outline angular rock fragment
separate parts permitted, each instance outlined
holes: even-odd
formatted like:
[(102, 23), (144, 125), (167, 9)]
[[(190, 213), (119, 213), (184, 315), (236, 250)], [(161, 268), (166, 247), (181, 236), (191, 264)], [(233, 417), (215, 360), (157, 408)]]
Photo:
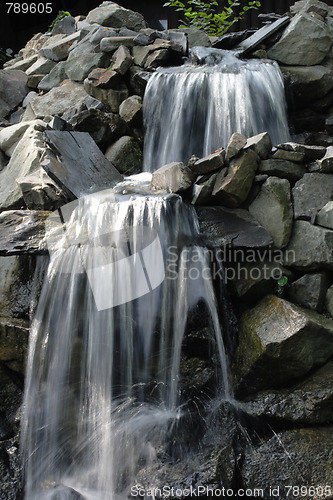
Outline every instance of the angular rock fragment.
[(261, 159), (266, 159), (269, 155), (271, 151), (272, 147), (272, 143), (269, 133), (265, 132), (248, 138), (245, 147), (250, 149), (254, 151)]
[(154, 189), (161, 190), (165, 190), (168, 192), (177, 193), (182, 192), (189, 188), (193, 183), (196, 177), (190, 169), (181, 162), (173, 162), (159, 168), (159, 169), (153, 172), (152, 177), (152, 185)]
[(247, 142), (247, 140), (245, 136), (236, 132), (232, 134), (232, 135), (227, 146), (226, 153), (226, 161), (228, 162), (242, 150), (245, 146)]
[(298, 181), (292, 189), (292, 194), (294, 209), (294, 215), (295, 219), (311, 220), (317, 213), (320, 210), (333, 198), (333, 176), (314, 172), (312, 173), (305, 174), (303, 178)]

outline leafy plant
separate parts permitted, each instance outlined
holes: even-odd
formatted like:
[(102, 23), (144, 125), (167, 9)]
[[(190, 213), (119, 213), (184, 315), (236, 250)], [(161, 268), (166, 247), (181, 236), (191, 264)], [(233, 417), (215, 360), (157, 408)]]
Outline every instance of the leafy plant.
[(288, 284), (288, 279), (287, 277), (283, 275), (277, 282), (277, 284), (276, 291), (279, 297), (282, 297), (284, 293), (285, 289), (285, 288)]
[(240, 1), (228, 0), (228, 5), (223, 7), (222, 13), (218, 11), (219, 4), (217, 0), (187, 0), (186, 4), (179, 0), (171, 0), (162, 5), (165, 7), (176, 7), (176, 12), (182, 12), (183, 16), (180, 26), (181, 28), (192, 27), (205, 31), (209, 35), (220, 36), (227, 32), (234, 23), (243, 18), (244, 14), (251, 9), (258, 9), (261, 5), (261, 1), (251, 1), (237, 12), (235, 8), (241, 5)]
[(54, 19), (49, 27), (49, 30), (47, 31), (52, 31), (57, 21), (58, 21), (64, 18), (64, 17), (71, 16), (70, 12), (66, 11), (59, 11), (57, 17)]

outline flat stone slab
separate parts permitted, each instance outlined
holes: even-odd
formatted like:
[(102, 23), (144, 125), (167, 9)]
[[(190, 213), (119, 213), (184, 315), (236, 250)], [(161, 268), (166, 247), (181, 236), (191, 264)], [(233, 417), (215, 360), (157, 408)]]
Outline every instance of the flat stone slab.
[(287, 15), (283, 17), (270, 24), (264, 26), (251, 36), (240, 43), (236, 48), (241, 51), (240, 54), (242, 56), (253, 50), (255, 48), (261, 43), (282, 28), (286, 26), (290, 23), (290, 19)]
[(41, 164), (51, 178), (60, 186), (70, 199), (76, 198), (86, 194), (109, 188), (121, 181), (123, 177), (112, 164), (109, 160), (107, 160), (88, 132), (83, 132), (51, 131), (46, 131), (44, 135), (46, 141), (52, 151), (46, 151)]
[(272, 238), (266, 230), (256, 222), (254, 218), (250, 215), (248, 211), (241, 209), (230, 209), (223, 207), (198, 207), (197, 210), (201, 232), (207, 236), (209, 240), (214, 246), (219, 247), (229, 245), (233, 248), (251, 248), (258, 249), (270, 246), (273, 242)]
[(40, 254), (47, 253), (47, 247), (45, 237), (45, 221), (52, 212), (43, 211), (15, 210), (11, 210), (0, 213), (0, 255), (4, 256), (17, 255), (25, 253), (30, 254)]

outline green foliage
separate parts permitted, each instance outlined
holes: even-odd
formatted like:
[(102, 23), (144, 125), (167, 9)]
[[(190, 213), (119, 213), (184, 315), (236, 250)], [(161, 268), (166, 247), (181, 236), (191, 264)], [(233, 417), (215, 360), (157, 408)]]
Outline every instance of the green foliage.
[(64, 17), (71, 16), (70, 12), (66, 11), (59, 11), (57, 17), (54, 19), (49, 27), (49, 30), (47, 31), (52, 31), (57, 21), (58, 21), (64, 18)]
[(177, 12), (182, 12), (183, 20), (180, 28), (193, 27), (205, 31), (208, 35), (221, 36), (229, 30), (232, 25), (242, 18), (247, 11), (251, 9), (258, 9), (261, 5), (261, 1), (249, 1), (249, 3), (236, 13), (235, 8), (241, 5), (239, 1), (227, 0), (228, 5), (223, 7), (222, 12), (218, 12), (219, 4), (217, 0), (187, 0), (186, 4), (178, 0), (170, 0), (164, 4), (164, 7), (175, 7)]
[(283, 275), (277, 282), (277, 284), (276, 291), (278, 296), (281, 297), (283, 296), (285, 289), (285, 288), (288, 284), (288, 279), (287, 277)]

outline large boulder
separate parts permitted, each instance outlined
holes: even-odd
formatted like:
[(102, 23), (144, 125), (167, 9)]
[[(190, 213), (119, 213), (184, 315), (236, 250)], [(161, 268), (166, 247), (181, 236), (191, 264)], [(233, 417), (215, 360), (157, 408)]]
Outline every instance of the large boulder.
[(79, 40), (81, 35), (79, 31), (68, 36), (60, 35), (51, 37), (50, 41), (42, 46), (39, 52), (42, 56), (53, 61), (57, 62), (66, 59), (69, 53), (70, 48), (74, 43), (75, 41)]
[(330, 201), (319, 211), (316, 217), (316, 224), (331, 229), (333, 229), (333, 201)]
[(143, 155), (142, 151), (137, 142), (133, 137), (127, 136), (123, 136), (117, 141), (108, 148), (105, 154), (106, 158), (123, 174), (130, 175), (142, 172), (143, 159)]
[(26, 254), (43, 254), (47, 252), (47, 248), (45, 236), (45, 221), (52, 212), (44, 211), (12, 210), (0, 213), (0, 255), (4, 256), (8, 256)]
[(333, 176), (328, 174), (314, 173), (308, 173), (304, 175), (305, 176), (296, 183), (292, 190), (292, 194), (294, 209), (294, 215), (295, 219), (309, 220), (317, 215), (315, 214), (324, 207), (333, 197)]
[(16, 146), (22, 138), (29, 126), (33, 125), (40, 126), (43, 131), (46, 127), (48, 125), (40, 120), (33, 121), (21, 122), (4, 128), (0, 131), (0, 149), (10, 158), (14, 151)]
[(288, 244), (292, 230), (293, 218), (293, 212), (290, 195), (290, 185), (288, 180), (274, 177), (269, 177), (266, 182), (262, 185), (261, 191), (249, 207), (249, 211), (258, 222), (269, 232), (273, 239), (274, 245), (278, 248), (283, 248)]
[(271, 158), (266, 160), (262, 160), (259, 165), (259, 173), (273, 176), (286, 179), (292, 183), (293, 183), (302, 178), (306, 171), (306, 167), (295, 162), (286, 160), (278, 159), (273, 159)]
[(19, 143), (16, 147), (9, 162), (0, 173), (0, 209), (14, 209), (21, 208), (24, 204), (22, 193), (19, 186), (16, 182), (16, 179), (23, 177), (39, 169), (40, 169), (40, 159), (45, 149), (45, 145), (43, 141), (43, 131), (46, 127), (40, 124), (36, 124), (28, 127)]
[(104, 1), (100, 6), (90, 11), (87, 17), (87, 21), (90, 23), (96, 23), (106, 27), (119, 28), (125, 27), (138, 31), (141, 29), (146, 28), (146, 22), (141, 14), (122, 7), (111, 1)]
[(26, 85), (28, 77), (23, 71), (19, 70), (0, 70), (0, 118), (5, 118), (11, 111), (15, 110), (18, 105), (20, 105), (29, 91), (28, 87)]
[(190, 169), (181, 162), (172, 162), (161, 167), (152, 173), (152, 185), (154, 189), (161, 190), (159, 189), (166, 190), (167, 192), (178, 193), (187, 190), (193, 183), (196, 177)]
[(284, 250), (284, 257), (283, 262), (285, 266), (290, 267), (294, 269), (306, 271), (313, 271), (325, 268), (331, 270), (333, 269), (333, 231), (314, 225), (307, 221), (297, 220), (294, 224), (292, 235), (288, 245)]
[(288, 299), (295, 303), (310, 309), (320, 312), (322, 311), (326, 294), (328, 287), (328, 281), (326, 273), (320, 272), (322, 273), (308, 273), (291, 283), (287, 290)]
[(296, 66), (281, 66), (281, 70), (284, 76), (291, 94), (293, 106), (300, 107), (306, 106), (310, 103), (327, 95), (329, 91), (333, 88), (332, 70), (321, 65), (320, 65), (302, 67)]
[(110, 57), (103, 53), (89, 53), (80, 55), (76, 55), (73, 52), (68, 58), (64, 66), (64, 71), (72, 81), (83, 82), (84, 80), (94, 68), (98, 67), (103, 68), (108, 66), (110, 62)]
[(240, 319), (239, 332), (239, 343), (232, 363), (232, 372), (237, 395), (243, 396), (263, 389), (280, 387), (310, 372), (314, 367), (323, 365), (333, 354), (333, 321), (324, 317), (317, 313), (300, 307), (275, 296), (267, 296), (255, 307), (245, 312)]
[(281, 63), (289, 65), (312, 66), (321, 63), (328, 53), (332, 44), (332, 37), (329, 29), (325, 23), (308, 14), (298, 14), (292, 20), (280, 39), (268, 52), (268, 57)]

